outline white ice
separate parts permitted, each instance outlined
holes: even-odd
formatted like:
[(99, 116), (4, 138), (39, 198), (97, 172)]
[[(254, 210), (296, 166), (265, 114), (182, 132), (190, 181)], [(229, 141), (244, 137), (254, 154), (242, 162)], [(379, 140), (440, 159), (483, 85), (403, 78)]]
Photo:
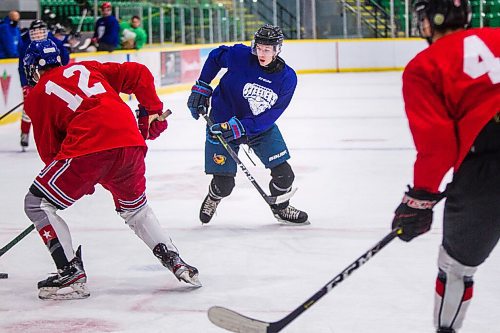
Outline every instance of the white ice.
[[(281, 226), (274, 219), (268, 207), (243, 174), (239, 173), (233, 194), (220, 204), (216, 217), (205, 227), (198, 220), (199, 209), (211, 179), (203, 173), (204, 124), (202, 119), (194, 122), (185, 106), (188, 92), (164, 96), (165, 105), (173, 110), (168, 131), (156, 141), (150, 142), (147, 163), (148, 198), (165, 231), (169, 233), (186, 261), (199, 268), (203, 288), (193, 289), (179, 282), (155, 259), (150, 251), (129, 229), (115, 212), (111, 196), (99, 186), (94, 195), (85, 197), (61, 214), (70, 226), (75, 247), (82, 243), (84, 262), (89, 279), (90, 299), (74, 301), (42, 301), (37, 298), (36, 283), (55, 270), (47, 250), (35, 231), (0, 258), (0, 272), (9, 272), (9, 278), (0, 282), (0, 332), (224, 332), (209, 322), (206, 312), (211, 305), (220, 305), (262, 320), (276, 321), (297, 307), (389, 232), (392, 216), (407, 184), (412, 182), (412, 167), (415, 153), (403, 109), (400, 72), (377, 73), (302, 75), (293, 102), (278, 123), (291, 152), (298, 190), (291, 203), (309, 213), (311, 225), (302, 227)], [(433, 332), (432, 315), (437, 252), (441, 239), (442, 202), (437, 207), (432, 231), (408, 244), (397, 239), (285, 328), (284, 332), (327, 333), (412, 333)], [(26, 154), (19, 152), (19, 124), (0, 126), (0, 172), (2, 218), (0, 224), (0, 247), (6, 244), (30, 224), (23, 211), (23, 196), (42, 166), (32, 142)], [(500, 254), (497, 248), (477, 272), (474, 297), (461, 333), (500, 332)], [(262, 187), (267, 190), (269, 173), (259, 162), (255, 168), (243, 153), (239, 155)]]

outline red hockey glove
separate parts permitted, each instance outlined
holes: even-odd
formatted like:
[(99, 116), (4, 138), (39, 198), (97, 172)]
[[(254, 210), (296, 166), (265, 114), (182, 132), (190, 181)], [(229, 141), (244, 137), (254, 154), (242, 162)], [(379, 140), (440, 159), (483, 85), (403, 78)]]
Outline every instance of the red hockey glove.
[(401, 204), (397, 207), (392, 224), (392, 229), (399, 228), (398, 237), (407, 242), (420, 235), (425, 233), (430, 230), (433, 218), (433, 207), (445, 196), (441, 193), (431, 193), (424, 190), (416, 190), (409, 187), (409, 189), (404, 196)]
[(27, 86), (23, 86), (22, 88), (23, 98), (25, 99), (28, 95), (30, 92), (32, 88), (33, 87)]
[(147, 140), (147, 139), (152, 140), (156, 139), (161, 133), (167, 129), (168, 123), (166, 119), (158, 119), (164, 113), (161, 111), (155, 111), (149, 112), (141, 105), (139, 105), (139, 109), (136, 111), (138, 119), (138, 124), (139, 130), (144, 139)]

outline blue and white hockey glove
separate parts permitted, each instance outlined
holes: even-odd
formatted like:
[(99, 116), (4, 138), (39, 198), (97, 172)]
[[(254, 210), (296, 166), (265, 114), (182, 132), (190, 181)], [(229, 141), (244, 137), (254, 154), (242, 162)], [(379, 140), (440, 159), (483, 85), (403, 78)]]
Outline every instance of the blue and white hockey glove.
[(209, 131), (214, 135), (220, 135), (228, 142), (241, 138), (245, 134), (245, 130), (241, 122), (235, 117), (233, 117), (226, 122), (222, 123), (217, 123), (210, 126)]
[(199, 119), (199, 111), (200, 107), (208, 109), (209, 105), (210, 98), (213, 90), (208, 83), (198, 80), (192, 87), (190, 95), (188, 99), (187, 105), (194, 119)]

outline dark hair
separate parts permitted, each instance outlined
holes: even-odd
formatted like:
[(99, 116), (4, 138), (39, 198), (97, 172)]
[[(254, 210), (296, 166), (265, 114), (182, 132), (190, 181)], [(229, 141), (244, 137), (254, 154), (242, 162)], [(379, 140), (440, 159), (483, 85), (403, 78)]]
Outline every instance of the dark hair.
[(141, 20), (139, 16), (135, 15), (131, 17), (131, 21), (135, 19), (139, 20), (140, 21)]

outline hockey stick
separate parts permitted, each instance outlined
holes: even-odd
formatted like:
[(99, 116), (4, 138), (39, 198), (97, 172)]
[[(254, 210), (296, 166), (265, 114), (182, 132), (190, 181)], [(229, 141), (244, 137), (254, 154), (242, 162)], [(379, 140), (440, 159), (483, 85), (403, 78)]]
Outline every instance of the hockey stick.
[(85, 7), (82, 11), (82, 15), (80, 19), (79, 24), (77, 28), (76, 33), (80, 33), (83, 23), (83, 22), (87, 15), (88, 9), (86, 8)]
[(233, 332), (246, 333), (271, 333), (280, 332), (286, 326), (314, 304), (341, 282), (344, 280), (376, 254), (396, 237), (399, 229), (394, 229), (381, 240), (373, 247), (363, 254), (312, 296), (289, 314), (280, 320), (273, 322), (266, 322), (248, 317), (223, 307), (215, 306), (211, 307), (208, 311), (208, 317), (213, 324), (220, 327)]
[(4, 254), (11, 248), (20, 241), (26, 236), (35, 228), (34, 224), (29, 225), (27, 228), (11, 241), (6, 245), (0, 249), (0, 257)]
[[(90, 38), (86, 38), (84, 45), (80, 45), (81, 43), (81, 34), (80, 34), (83, 23), (86, 17), (88, 12), (88, 8), (84, 7), (82, 11), (79, 23), (76, 30), (77, 31), (71, 32), (72, 38), (78, 38), (78, 40), (74, 43), (70, 45), (70, 46), (73, 51), (77, 49), (79, 50), (83, 50), (87, 48), (90, 44)], [(88, 39), (88, 44), (87, 42)]]
[(0, 121), (10, 114), (15, 111), (21, 106), (25, 103), (23, 102), (20, 103), (7, 112), (1, 116), (0, 117)]
[[(291, 191), (279, 196), (271, 196), (267, 195), (264, 191), (259, 185), (249, 171), (242, 162), (234, 150), (230, 146), (224, 138), (220, 135), (216, 135), (217, 138), (233, 159), (256, 189), (268, 205), (279, 204), (288, 201), (296, 192), (297, 188), (292, 189)], [(207, 123), (209, 127), (214, 124), (207, 114), (205, 107), (200, 107), (199, 114), (203, 116)]]

